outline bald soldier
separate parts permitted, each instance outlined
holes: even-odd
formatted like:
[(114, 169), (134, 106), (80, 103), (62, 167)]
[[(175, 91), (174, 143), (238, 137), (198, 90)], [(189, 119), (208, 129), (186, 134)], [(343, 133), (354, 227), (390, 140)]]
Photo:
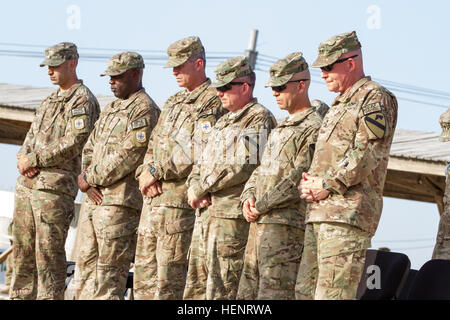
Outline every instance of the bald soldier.
[(299, 188), (303, 197), (310, 203), (307, 215), (304, 248), (296, 285), (296, 299), (354, 299), (364, 266), (366, 249), (371, 246), (371, 239), (377, 228), (382, 211), (383, 189), (386, 176), (389, 154), (397, 119), (397, 101), (393, 94), (364, 74), (361, 46), (354, 31), (335, 36), (319, 45), (318, 59), (311, 66), (321, 68), (323, 77), (329, 90), (339, 93), (325, 117), (317, 140), (315, 153), (308, 173), (304, 173)]
[(110, 76), (111, 90), (117, 99), (104, 108), (83, 150), (82, 165), (83, 172), (78, 176), (78, 184), (81, 191), (86, 193), (83, 200), (79, 226), (80, 242), (74, 278), (76, 291), (75, 295), (76, 299), (123, 299), (128, 274), (135, 251), (138, 226), (142, 201), (137, 182), (134, 178), (136, 169), (142, 163), (150, 135), (157, 122), (160, 112), (159, 108), (146, 92), (142, 85), (144, 62), (142, 56), (135, 52), (122, 52), (112, 57), (109, 61), (107, 69), (101, 76)]
[[(432, 257), (434, 259), (445, 259), (450, 260), (450, 164), (448, 164), (445, 170), (446, 180), (446, 186), (444, 196), (444, 211), (440, 217), (440, 219), (437, 236), (436, 242)], [(440, 141), (445, 142), (448, 146), (450, 143), (450, 109), (447, 109), (440, 117), (440, 124), (442, 129), (442, 133), (440, 137)]]
[(251, 222), (245, 255), (243, 272), (240, 281), (237, 299), (270, 299), (291, 300), (295, 298), (295, 284), (303, 246), (305, 223), (306, 200), (300, 199), (300, 194), (297, 189), (302, 173), (308, 171), (314, 152), (315, 144), (322, 119), (311, 104), (326, 109), (326, 105), (317, 100), (310, 102), (308, 92), (311, 78), (307, 63), (301, 52), (294, 52), (276, 62), (270, 67), (270, 79), (266, 86), (271, 88), (280, 109), (288, 112), (289, 116), (271, 132), (262, 159), (261, 165), (254, 171), (245, 185), (241, 198), (243, 205), (243, 214), (247, 221)]
[(36, 111), (36, 115), (27, 134), (23, 144), (17, 155), (17, 166), (20, 172), (15, 191), (15, 203), (12, 232), (13, 240), (13, 272), (10, 288), (10, 299), (63, 299), (66, 274), (66, 266), (65, 243), (69, 226), (74, 214), (74, 200), (77, 194), (77, 175), (80, 171), (82, 150), (100, 112), (99, 104), (91, 92), (77, 76), (76, 69), (79, 57), (76, 45), (67, 41), (53, 46), (45, 50), (45, 59), (39, 66), (48, 66), (48, 74), (52, 83), (60, 87), (44, 100)]
[(260, 162), (259, 153), (263, 151), (269, 133), (276, 125), (276, 121), (272, 114), (253, 97), (253, 91), (255, 84), (255, 74), (244, 57), (236, 57), (221, 63), (216, 69), (216, 81), (211, 85), (217, 88), (217, 94), (221, 100), (223, 107), (231, 111), (218, 120), (210, 135), (199, 164), (195, 165), (187, 180), (189, 205), (198, 210), (198, 214), (201, 218), (195, 226), (189, 261), (188, 277), (184, 294), (185, 299), (235, 299), (242, 270), (244, 252), (247, 241), (249, 225), (245, 220), (240, 207), (240, 197), (246, 181)]
[(145, 199), (138, 231), (138, 242), (136, 252), (134, 278), (134, 299), (182, 299), (186, 279), (187, 259), (196, 212), (188, 205), (186, 180), (204, 145), (212, 127), (225, 112), (214, 88), (210, 87), (211, 81), (206, 77), (205, 70), (206, 63), (205, 50), (199, 38), (194, 36), (179, 40), (169, 46), (167, 51), (170, 58), (164, 67), (173, 69), (173, 74), (179, 86), (184, 89), (171, 96), (166, 102), (157, 125), (153, 131), (144, 162), (136, 171), (136, 176), (139, 180), (140, 189)]

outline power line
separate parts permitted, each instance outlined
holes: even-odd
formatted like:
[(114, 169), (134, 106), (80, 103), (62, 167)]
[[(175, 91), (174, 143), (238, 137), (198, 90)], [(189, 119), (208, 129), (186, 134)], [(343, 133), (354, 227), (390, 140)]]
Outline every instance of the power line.
[[(443, 91), (419, 87), (381, 79), (373, 79), (381, 83), (390, 90), (401, 93), (422, 97), (427, 99), (432, 98), (432, 99), (445, 100), (450, 106), (450, 92)], [(161, 50), (139, 50), (142, 54), (144, 61), (150, 65), (162, 66), (167, 59), (166, 53)], [(0, 56), (9, 56), (33, 58), (43, 58), (43, 51), (12, 49), (0, 49)], [(258, 59), (256, 65), (255, 70), (263, 72), (268, 72), (271, 65), (279, 58), (263, 54), (258, 54)], [(206, 56), (207, 60), (213, 62), (213, 66), (208, 64), (208, 67), (214, 67), (214, 62), (220, 62), (233, 57), (237, 54), (243, 54), (239, 52), (232, 52), (212, 51)], [(90, 52), (81, 53), (80, 59), (92, 62), (103, 62), (111, 57), (110, 54)], [(419, 104), (443, 108), (447, 108), (447, 105), (400, 96), (397, 99)], [(0, 46), (10, 46), (22, 48), (48, 48), (44, 45), (0, 42)], [(124, 49), (80, 47), (79, 50), (102, 51), (134, 51), (136, 50)], [(311, 69), (311, 75), (315, 77), (320, 77), (320, 70)], [(312, 79), (311, 81), (323, 85), (327, 85), (322, 81), (316, 81)]]
[(400, 248), (396, 248), (390, 249), (393, 251), (402, 251), (411, 250), (426, 249), (434, 247), (434, 245), (430, 245), (428, 246), (411, 247)]
[(421, 238), (417, 239), (410, 239), (392, 240), (379, 240), (373, 241), (377, 243), (380, 242), (388, 242), (392, 243), (401, 242), (410, 242), (427, 241), (431, 241), (436, 239), (434, 238)]

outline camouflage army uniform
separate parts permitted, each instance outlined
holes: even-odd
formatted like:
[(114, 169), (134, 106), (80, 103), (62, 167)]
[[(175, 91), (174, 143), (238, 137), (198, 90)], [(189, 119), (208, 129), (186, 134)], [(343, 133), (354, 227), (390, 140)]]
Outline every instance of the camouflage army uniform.
[[(313, 156), (315, 143), (322, 119), (317, 109), (324, 114), (328, 108), (325, 103), (316, 100), (311, 102), (314, 106), (310, 108), (290, 115), (271, 132), (263, 155), (261, 164), (252, 174), (245, 187), (241, 197), (242, 204), (249, 198), (256, 199), (255, 208), (262, 214), (255, 223), (251, 223), (245, 255), (243, 272), (240, 281), (237, 299), (281, 299), (286, 300), (295, 298), (295, 283), (303, 247), (303, 242), (305, 223), (306, 201), (301, 200), (297, 187), (300, 181), (302, 172), (308, 170)], [(295, 52), (276, 62), (270, 69), (270, 79), (266, 87), (273, 87), (286, 84), (295, 74), (308, 70), (308, 65), (300, 52)]]
[[(77, 175), (80, 171), (82, 149), (98, 117), (100, 110), (97, 100), (87, 87), (80, 81), (65, 91), (58, 89), (43, 101), (37, 111), (19, 154), (27, 155), (31, 165), (39, 167), (40, 172), (31, 179), (21, 175), (18, 179), (15, 191), (15, 203), (13, 223), (13, 245), (14, 268), (10, 292), (10, 299), (63, 299), (66, 274), (65, 242), (69, 226), (74, 213), (74, 200), (77, 194)], [(40, 65), (59, 65), (67, 60), (78, 58), (75, 44), (61, 43), (46, 50), (46, 60)]]
[[(201, 148), (216, 121), (224, 112), (219, 99), (216, 95), (216, 89), (210, 87), (210, 79), (208, 79), (192, 91), (181, 90), (167, 100), (157, 125), (153, 131), (144, 162), (136, 171), (136, 178), (145, 170), (152, 170), (155, 178), (162, 182), (163, 193), (152, 199), (145, 199), (138, 230), (138, 241), (136, 251), (134, 279), (134, 296), (136, 300), (145, 299), (182, 299), (186, 279), (187, 265), (187, 253), (190, 245), (196, 212), (187, 203), (187, 187), (185, 183), (195, 159), (199, 157)], [(168, 48), (169, 58), (166, 67), (174, 67), (184, 63), (188, 58), (204, 50), (198, 37), (191, 37), (176, 42)]]
[[(207, 194), (211, 195), (211, 205), (205, 210), (201, 210), (201, 220), (196, 224), (194, 232), (196, 236), (191, 247), (189, 267), (184, 297), (192, 299), (235, 299), (243, 264), (244, 251), (247, 240), (249, 224), (245, 220), (242, 214), (240, 204), (240, 197), (245, 183), (259, 163), (259, 153), (263, 151), (267, 137), (271, 129), (276, 126), (276, 120), (269, 111), (253, 99), (241, 109), (235, 112), (230, 112), (218, 120), (210, 135), (201, 160), (200, 164), (194, 166), (187, 182), (189, 186), (188, 193), (188, 199), (199, 198)], [(234, 79), (248, 75), (252, 72), (246, 59), (240, 57), (227, 60), (216, 68), (217, 79), (213, 85), (217, 87), (225, 85)]]
[[(446, 259), (450, 260), (450, 164), (448, 164), (445, 171), (446, 177), (446, 187), (444, 197), (444, 211), (441, 215), (439, 225), (436, 243), (433, 253), (432, 258), (435, 259)], [(442, 129), (442, 133), (440, 139), (443, 142), (447, 142), (446, 145), (450, 139), (450, 109), (446, 109), (448, 110), (442, 114), (440, 118), (440, 122)]]
[[(397, 102), (394, 95), (368, 77), (363, 77), (345, 92), (336, 98), (330, 110), (325, 117), (317, 140), (316, 149), (309, 173), (313, 176), (323, 178), (324, 186), (330, 193), (328, 197), (316, 203), (310, 204), (307, 215), (304, 248), (296, 285), (296, 297), (302, 299), (354, 299), (364, 265), (366, 249), (370, 247), (370, 241), (377, 228), (382, 209), (383, 190), (387, 169), (389, 154), (397, 119)], [(319, 56), (312, 67), (322, 67), (333, 63), (344, 53), (361, 48), (355, 32), (336, 36), (319, 46)]]
[[(14, 264), (13, 255), (9, 254), (6, 260), (5, 281), (4, 293), (1, 289), (0, 293), (5, 294), (9, 294), (9, 287), (10, 287), (13, 270), (13, 262)], [(11, 222), (8, 227), (8, 236), (12, 236), (12, 222)], [(11, 246), (12, 244), (12, 240), (10, 240)]]
[[(125, 99), (118, 99), (107, 105), (102, 112), (83, 150), (82, 169), (86, 169), (86, 181), (91, 186), (99, 188), (103, 195), (102, 203), (97, 205), (84, 195), (78, 233), (81, 235), (79, 252), (77, 256), (74, 281), (76, 281), (76, 299), (122, 299), (131, 262), (134, 256), (139, 219), (142, 206), (142, 198), (137, 182), (134, 178), (136, 168), (142, 163), (151, 132), (157, 122), (160, 112), (156, 104), (142, 88)], [(102, 75), (115, 75), (123, 73), (130, 69), (144, 67), (142, 57), (136, 53), (126, 52), (113, 56), (110, 60), (108, 68)]]

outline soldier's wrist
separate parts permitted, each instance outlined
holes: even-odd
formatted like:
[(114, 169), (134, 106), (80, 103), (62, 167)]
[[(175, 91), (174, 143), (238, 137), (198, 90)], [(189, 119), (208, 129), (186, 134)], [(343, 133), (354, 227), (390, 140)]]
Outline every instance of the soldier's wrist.
[(38, 158), (36, 153), (32, 152), (32, 153), (27, 154), (28, 164), (29, 162), (30, 167), (37, 167), (38, 165)]
[(262, 213), (266, 213), (268, 210), (268, 203), (262, 199), (259, 200), (255, 202), (255, 207), (258, 212)]
[(148, 169), (149, 173), (157, 180), (161, 180), (161, 178), (162, 176), (160, 171), (157, 166), (149, 166)]

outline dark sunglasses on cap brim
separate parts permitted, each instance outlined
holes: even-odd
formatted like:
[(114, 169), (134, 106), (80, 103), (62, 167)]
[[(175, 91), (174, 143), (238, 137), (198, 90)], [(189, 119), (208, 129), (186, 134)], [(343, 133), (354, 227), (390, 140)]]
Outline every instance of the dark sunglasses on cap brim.
[[(284, 85), (276, 86), (271, 87), (273, 91), (275, 91), (279, 93), (285, 90), (287, 86), (285, 85), (287, 84), (282, 84)], [(294, 82), (307, 81), (311, 79), (300, 79), (298, 80), (292, 80), (285, 83)]]
[(232, 85), (235, 85), (244, 84), (248, 82), (231, 82), (223, 86), (215, 88), (219, 91), (223, 93), (227, 91), (232, 89)]
[(354, 55), (346, 58), (340, 59), (331, 64), (327, 66), (326, 66), (319, 68), (323, 71), (327, 71), (328, 72), (332, 70), (335, 64), (344, 62), (345, 61), (351, 58), (357, 57), (359, 55)]

